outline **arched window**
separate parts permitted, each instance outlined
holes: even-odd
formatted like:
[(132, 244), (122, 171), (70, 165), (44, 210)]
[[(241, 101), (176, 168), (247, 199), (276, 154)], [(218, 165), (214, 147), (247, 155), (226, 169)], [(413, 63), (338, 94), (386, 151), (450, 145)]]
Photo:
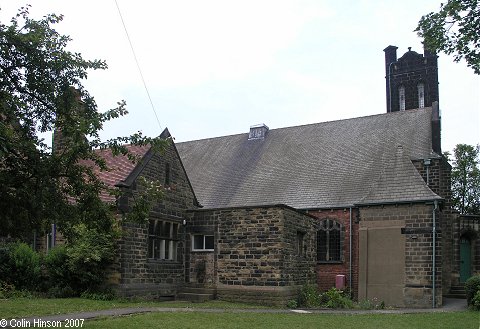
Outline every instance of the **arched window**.
[(425, 107), (424, 94), (424, 85), (423, 83), (419, 83), (417, 86), (418, 94), (418, 100), (419, 108), (423, 108)]
[(400, 111), (404, 111), (405, 109), (405, 88), (404, 86), (400, 86), (399, 89), (399, 107)]
[(335, 262), (342, 261), (342, 227), (339, 223), (334, 220), (330, 219), (325, 219), (320, 223), (319, 228), (317, 232), (317, 261), (322, 262)]

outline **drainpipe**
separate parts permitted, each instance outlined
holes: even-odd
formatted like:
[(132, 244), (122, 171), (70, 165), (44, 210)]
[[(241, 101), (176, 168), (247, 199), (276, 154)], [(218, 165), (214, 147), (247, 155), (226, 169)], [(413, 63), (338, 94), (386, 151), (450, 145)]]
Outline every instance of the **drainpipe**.
[(352, 207), (350, 207), (349, 221), (350, 225), (350, 229), (349, 248), (349, 282), (350, 294), (352, 294), (352, 239), (353, 235), (352, 218)]
[(435, 308), (436, 304), (435, 299), (436, 301), (436, 211), (438, 207), (438, 202), (436, 199), (434, 202), (432, 230), (433, 242), (433, 247), (432, 264), (433, 268), (432, 273), (432, 283), (433, 287), (432, 292), (432, 308)]

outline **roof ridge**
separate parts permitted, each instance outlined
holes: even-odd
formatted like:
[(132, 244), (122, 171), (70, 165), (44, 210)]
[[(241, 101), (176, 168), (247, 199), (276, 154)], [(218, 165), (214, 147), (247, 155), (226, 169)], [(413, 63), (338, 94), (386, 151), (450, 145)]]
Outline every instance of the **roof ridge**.
[[(421, 111), (431, 110), (433, 107), (425, 107), (423, 108), (411, 109), (404, 111), (399, 111), (384, 113), (373, 114), (365, 116), (361, 116), (352, 118), (338, 119), (332, 120), (313, 123), (302, 124), (291, 126), (275, 128), (269, 129), (269, 133), (285, 129), (301, 128), (311, 126), (326, 124), (345, 122), (355, 120), (371, 118), (383, 116), (394, 116), (407, 115), (411, 113), (417, 113)], [(211, 140), (222, 138), (239, 136), (244, 135), (249, 135), (249, 131), (244, 133), (239, 133), (220, 136), (210, 137), (190, 140), (182, 142), (176, 143), (177, 145), (186, 143)]]

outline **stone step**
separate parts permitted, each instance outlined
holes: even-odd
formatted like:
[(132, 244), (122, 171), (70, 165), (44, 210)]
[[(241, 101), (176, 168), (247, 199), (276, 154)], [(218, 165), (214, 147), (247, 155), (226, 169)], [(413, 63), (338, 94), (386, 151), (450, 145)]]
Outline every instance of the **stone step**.
[(181, 292), (177, 294), (177, 299), (181, 300), (185, 300), (193, 302), (204, 302), (215, 299), (214, 294), (207, 294), (195, 293)]
[(455, 294), (449, 293), (445, 295), (442, 296), (448, 298), (462, 299), (466, 299), (466, 295), (464, 294)]
[(466, 299), (466, 294), (465, 287), (462, 285), (453, 285), (455, 286), (451, 286), (450, 291), (444, 296), (448, 298)]
[(192, 287), (186, 286), (179, 289), (180, 294), (181, 293), (205, 294), (209, 294), (216, 295), (216, 289), (214, 288), (196, 287)]

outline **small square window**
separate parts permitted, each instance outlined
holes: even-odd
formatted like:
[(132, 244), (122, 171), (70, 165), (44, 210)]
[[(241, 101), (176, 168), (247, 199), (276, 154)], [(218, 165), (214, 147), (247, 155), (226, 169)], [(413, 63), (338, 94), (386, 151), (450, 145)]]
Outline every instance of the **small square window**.
[(197, 251), (210, 251), (214, 250), (214, 236), (212, 235), (193, 235), (192, 242), (192, 250)]

